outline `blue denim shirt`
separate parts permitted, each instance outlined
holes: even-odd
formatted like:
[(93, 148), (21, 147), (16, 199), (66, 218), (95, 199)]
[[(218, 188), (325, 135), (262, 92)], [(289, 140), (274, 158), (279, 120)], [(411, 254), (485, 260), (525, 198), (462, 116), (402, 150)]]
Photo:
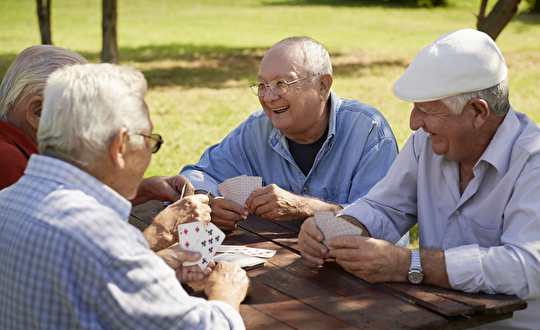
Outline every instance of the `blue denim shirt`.
[(282, 132), (273, 127), (272, 122), (261, 109), (253, 114), (219, 143), (208, 148), (204, 153), (197, 164), (185, 166), (180, 173), (184, 175), (191, 181), (195, 188), (212, 192), (215, 196), (220, 196), (216, 185), (229, 178), (241, 175), (262, 176), (263, 186), (273, 183), (284, 189), (299, 195), (307, 195), (345, 206), (363, 196), (385, 175), (399, 152), (395, 138), (387, 121), (378, 110), (371, 106), (356, 100), (339, 98), (335, 93), (331, 92), (331, 108), (328, 137), (319, 152), (309, 173), (305, 176), (295, 162), (289, 151), (286, 139)]

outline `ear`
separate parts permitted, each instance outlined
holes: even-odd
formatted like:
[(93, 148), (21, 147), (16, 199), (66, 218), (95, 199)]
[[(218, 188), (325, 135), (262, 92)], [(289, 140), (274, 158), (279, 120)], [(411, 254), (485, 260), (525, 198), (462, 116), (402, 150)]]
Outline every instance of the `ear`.
[(25, 114), (26, 119), (31, 126), (37, 131), (39, 124), (43, 103), (43, 98), (40, 96), (33, 96), (26, 105)]
[(320, 75), (319, 92), (319, 97), (321, 101), (325, 101), (329, 98), (328, 97), (333, 81), (333, 77), (329, 74), (325, 74), (321, 76)]
[(127, 144), (129, 141), (128, 131), (127, 128), (123, 127), (116, 133), (109, 144), (108, 149), (108, 153), (115, 167), (121, 170), (125, 168), (125, 157), (127, 149)]
[(474, 117), (473, 124), (474, 128), (480, 128), (483, 124), (487, 122), (491, 114), (489, 106), (485, 100), (477, 98), (468, 100), (467, 106), (473, 113)]

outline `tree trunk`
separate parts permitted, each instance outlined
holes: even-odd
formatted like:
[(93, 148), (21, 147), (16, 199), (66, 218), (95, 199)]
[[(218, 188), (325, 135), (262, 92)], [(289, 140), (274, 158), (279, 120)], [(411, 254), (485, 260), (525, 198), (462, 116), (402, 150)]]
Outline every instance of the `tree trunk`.
[(41, 37), (42, 44), (52, 44), (51, 32), (50, 23), (50, 4), (51, 0), (37, 0), (37, 12), (38, 18)]
[(117, 43), (117, 31), (116, 27), (117, 19), (117, 0), (102, 0), (102, 13), (103, 17), (102, 24), (103, 39), (101, 59), (102, 63), (109, 63), (118, 64), (119, 60), (119, 53)]
[(504, 28), (515, 14), (516, 13), (521, 0), (499, 0), (486, 18), (482, 18), (479, 14), (478, 17), (477, 29), (487, 34), (494, 40), (497, 38)]

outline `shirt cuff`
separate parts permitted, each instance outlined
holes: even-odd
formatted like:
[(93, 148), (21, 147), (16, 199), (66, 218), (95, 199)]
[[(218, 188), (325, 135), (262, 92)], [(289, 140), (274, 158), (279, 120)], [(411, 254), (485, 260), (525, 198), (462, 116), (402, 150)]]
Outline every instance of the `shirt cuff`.
[(449, 249), (444, 251), (446, 270), (451, 287), (456, 290), (460, 290), (466, 292), (477, 292), (496, 293), (486, 285), (482, 267), (481, 252), (479, 246), (475, 244), (473, 245), (465, 245)]

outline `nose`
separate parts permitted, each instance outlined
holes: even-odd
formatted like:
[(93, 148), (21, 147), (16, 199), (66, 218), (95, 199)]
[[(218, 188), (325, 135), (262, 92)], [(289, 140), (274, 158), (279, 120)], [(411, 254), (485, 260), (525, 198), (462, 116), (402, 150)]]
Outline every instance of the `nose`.
[(425, 113), (419, 109), (417, 105), (415, 104), (411, 112), (410, 119), (410, 126), (411, 130), (415, 131), (424, 126), (424, 119)]
[(279, 96), (274, 93), (272, 89), (268, 86), (263, 97), (265, 102), (270, 103), (268, 102), (272, 102), (271, 101), (279, 98)]

